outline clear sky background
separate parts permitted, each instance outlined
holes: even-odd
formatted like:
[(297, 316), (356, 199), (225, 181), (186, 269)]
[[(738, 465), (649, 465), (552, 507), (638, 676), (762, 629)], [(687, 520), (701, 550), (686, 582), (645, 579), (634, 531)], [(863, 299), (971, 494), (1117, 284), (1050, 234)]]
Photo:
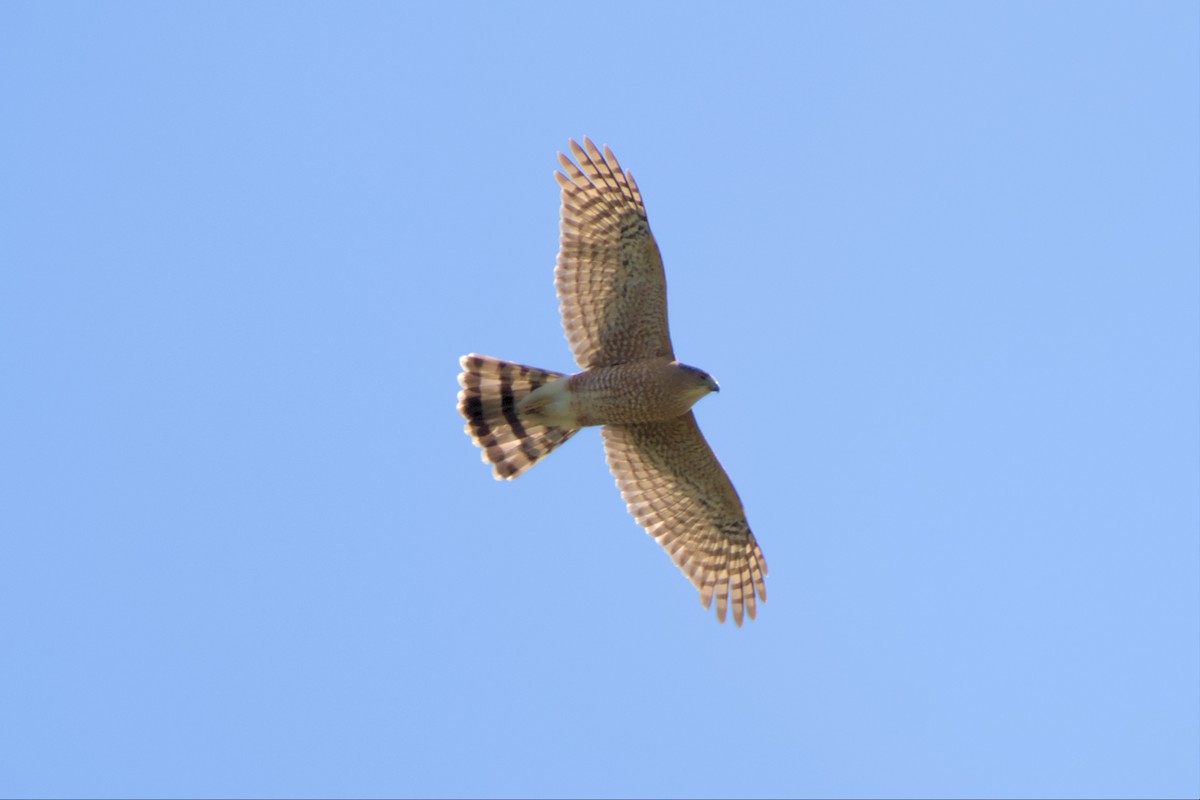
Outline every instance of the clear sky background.
[[(229, 796), (1196, 797), (1200, 791), (1200, 14), (1197, 3), (951, 3), (813, 4), (17, 4), (0, 4), (0, 525), (0, 795)], [(696, 407), (700, 423), (739, 490), (770, 566), (769, 601), (753, 624), (719, 626), (669, 559), (628, 515), (605, 465), (598, 433), (587, 430), (515, 483), (494, 482), (455, 413), (457, 357), (473, 351), (570, 371), (551, 280), (559, 230), (555, 153), (583, 134), (609, 145), (638, 179), (666, 262), (676, 353), (717, 376), (724, 390)]]

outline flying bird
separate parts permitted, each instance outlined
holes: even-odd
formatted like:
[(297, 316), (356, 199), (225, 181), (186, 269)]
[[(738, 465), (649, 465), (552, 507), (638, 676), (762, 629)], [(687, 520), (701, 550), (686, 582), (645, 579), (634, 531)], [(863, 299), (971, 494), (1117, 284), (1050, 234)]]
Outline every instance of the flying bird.
[(716, 597), (716, 616), (723, 623), (730, 605), (737, 625), (756, 615), (756, 598), (765, 603), (766, 562), (747, 522), (740, 498), (698, 427), (691, 406), (719, 386), (707, 372), (676, 361), (668, 329), (664, 268), (637, 185), (606, 146), (602, 152), (585, 136), (582, 146), (571, 140), (572, 159), (559, 152), (562, 171), (554, 173), (561, 190), (561, 236), (555, 278), (563, 325), (580, 372), (569, 375), (472, 353), (460, 359), (458, 409), (467, 421), (465, 428), (498, 479), (515, 479), (585, 426), (601, 426), (608, 464), (632, 516), (666, 551), (697, 588), (705, 610)]

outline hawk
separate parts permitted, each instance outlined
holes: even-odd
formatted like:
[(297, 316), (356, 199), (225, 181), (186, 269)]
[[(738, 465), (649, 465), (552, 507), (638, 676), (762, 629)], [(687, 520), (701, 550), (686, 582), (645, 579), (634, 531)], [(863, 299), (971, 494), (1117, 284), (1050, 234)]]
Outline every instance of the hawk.
[(664, 269), (636, 182), (619, 164), (607, 145), (602, 152), (585, 136), (582, 145), (569, 141), (574, 160), (558, 153), (562, 171), (554, 173), (561, 190), (561, 239), (554, 277), (564, 329), (580, 372), (569, 375), (475, 354), (460, 358), (458, 409), (467, 421), (465, 428), (499, 479), (515, 479), (585, 426), (602, 426), (607, 462), (632, 516), (655, 538), (697, 589), (706, 610), (716, 597), (716, 616), (723, 623), (730, 605), (737, 625), (756, 615), (756, 597), (765, 603), (766, 562), (747, 522), (740, 498), (698, 427), (691, 406), (719, 386), (709, 374), (675, 359), (668, 328)]

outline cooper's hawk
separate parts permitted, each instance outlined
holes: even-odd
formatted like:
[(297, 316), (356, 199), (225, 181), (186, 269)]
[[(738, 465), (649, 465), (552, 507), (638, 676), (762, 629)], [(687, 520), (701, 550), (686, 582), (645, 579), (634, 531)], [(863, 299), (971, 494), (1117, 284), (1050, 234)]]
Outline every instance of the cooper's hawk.
[(585, 426), (602, 425), (608, 464), (633, 517), (661, 544), (697, 588), (706, 610), (715, 595), (717, 618), (723, 623), (730, 604), (736, 624), (756, 615), (756, 595), (765, 602), (766, 563), (750, 529), (736, 491), (699, 430), (690, 406), (719, 386), (706, 372), (676, 361), (668, 330), (665, 277), (662, 263), (634, 177), (623, 171), (607, 146), (602, 153), (585, 137), (582, 145), (569, 141), (575, 162), (560, 153), (561, 237), (555, 279), (565, 332), (581, 372), (570, 376), (475, 354), (460, 358), (458, 408), (467, 421), (466, 429), (499, 479), (514, 479)]

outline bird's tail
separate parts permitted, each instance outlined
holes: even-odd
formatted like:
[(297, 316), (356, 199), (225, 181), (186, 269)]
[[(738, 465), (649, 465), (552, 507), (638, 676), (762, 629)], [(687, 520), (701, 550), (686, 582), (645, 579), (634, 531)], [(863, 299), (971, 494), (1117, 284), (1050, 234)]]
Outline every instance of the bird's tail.
[(564, 374), (535, 368), (476, 354), (471, 354), (460, 358), (461, 374), (457, 377), (462, 388), (458, 395), (458, 410), (467, 421), (465, 429), (482, 452), (483, 462), (492, 464), (496, 479), (514, 479), (572, 436), (579, 429), (546, 426), (522, 419), (517, 410), (517, 402), (541, 386), (565, 378)]

